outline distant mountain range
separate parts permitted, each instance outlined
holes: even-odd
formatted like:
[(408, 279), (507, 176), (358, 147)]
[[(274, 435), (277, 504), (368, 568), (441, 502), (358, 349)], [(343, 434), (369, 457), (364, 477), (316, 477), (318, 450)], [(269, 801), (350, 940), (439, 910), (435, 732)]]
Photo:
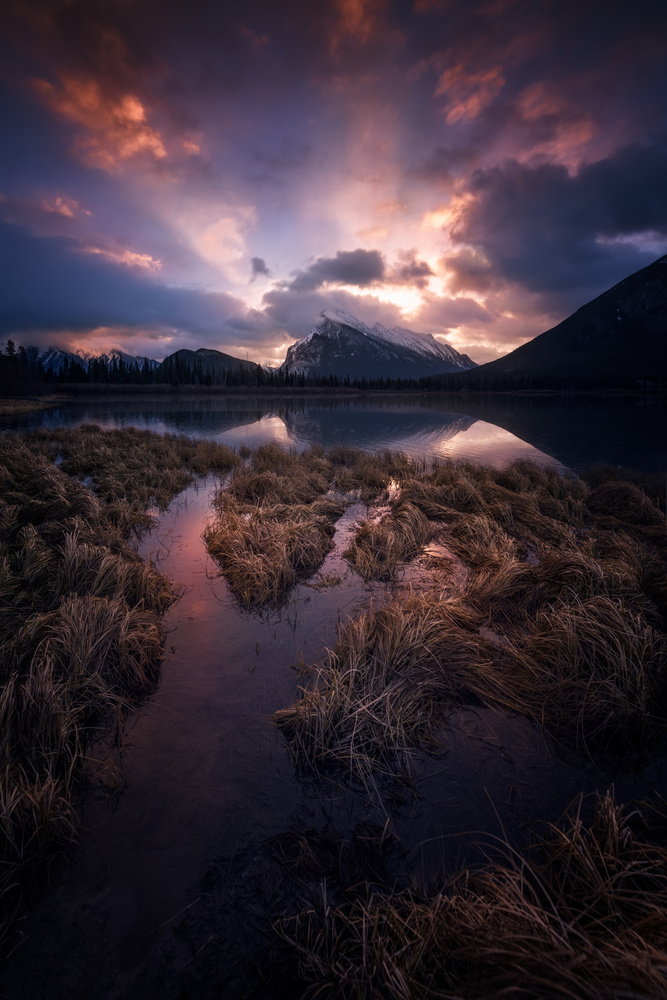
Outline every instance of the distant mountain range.
[(437, 387), (442, 375), (442, 388), (495, 388), (536, 384), (546, 379), (618, 383), (632, 379), (664, 380), (667, 375), (667, 255), (633, 274), (576, 311), (564, 321), (504, 357), (480, 366), (447, 344), (425, 334), (398, 327), (389, 329), (376, 322), (372, 327), (342, 310), (325, 310), (309, 334), (289, 347), (284, 363), (274, 370), (210, 348), (182, 349), (160, 361), (115, 350), (100, 358), (80, 352), (68, 352), (54, 346), (46, 350), (26, 348), (30, 361), (38, 361), (45, 371), (57, 376), (66, 364), (78, 363), (96, 381), (99, 372), (92, 363), (102, 361), (110, 368), (114, 362), (143, 370), (147, 364), (152, 381), (216, 384), (284, 384), (284, 379), (297, 375), (315, 379), (361, 380), (430, 378), (431, 387)]
[(634, 273), (579, 309), (564, 321), (503, 357), (478, 367), (463, 379), (466, 384), (476, 385), (508, 376), (520, 376), (609, 380), (628, 379), (654, 379), (667, 377), (667, 256), (663, 256), (652, 264)]
[(107, 359), (108, 364), (113, 364), (113, 360), (118, 361), (122, 359), (126, 365), (138, 365), (141, 369), (146, 361), (150, 371), (156, 368), (161, 364), (157, 360), (141, 356), (134, 356), (116, 349), (102, 355), (98, 356), (80, 351), (74, 352), (69, 352), (57, 347), (50, 347), (44, 350), (32, 347), (26, 349), (30, 359), (38, 362), (45, 371), (51, 370), (54, 374), (59, 374), (65, 364), (75, 362), (88, 371), (91, 359)]
[(378, 323), (371, 327), (342, 310), (325, 310), (321, 315), (321, 322), (304, 338), (288, 348), (286, 359), (278, 370), (287, 374), (302, 373), (309, 377), (348, 376), (352, 379), (405, 378), (419, 378), (427, 375), (465, 371), (476, 367), (475, 362), (429, 334), (424, 334), (401, 328), (389, 329)]

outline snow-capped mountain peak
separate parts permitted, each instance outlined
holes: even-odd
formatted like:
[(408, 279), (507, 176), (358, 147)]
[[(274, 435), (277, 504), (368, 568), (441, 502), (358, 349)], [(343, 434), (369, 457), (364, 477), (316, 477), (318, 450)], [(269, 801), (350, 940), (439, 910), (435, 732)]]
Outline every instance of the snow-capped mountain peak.
[(417, 378), (430, 374), (465, 370), (476, 366), (466, 355), (461, 355), (450, 346), (437, 340), (430, 334), (424, 334), (398, 327), (390, 329), (379, 323), (370, 326), (343, 310), (325, 309), (320, 316), (320, 322), (301, 340), (289, 348), (282, 368), (288, 372), (296, 371), (315, 376), (334, 375), (353, 378)]

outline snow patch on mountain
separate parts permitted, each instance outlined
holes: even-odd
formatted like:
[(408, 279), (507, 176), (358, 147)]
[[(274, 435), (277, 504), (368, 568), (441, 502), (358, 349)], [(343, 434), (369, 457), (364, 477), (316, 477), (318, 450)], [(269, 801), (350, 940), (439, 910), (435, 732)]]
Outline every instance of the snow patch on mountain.
[(308, 375), (325, 376), (329, 374), (348, 375), (352, 378), (419, 377), (428, 374), (468, 370), (477, 366), (472, 360), (429, 334), (418, 333), (405, 328), (397, 327), (390, 329), (377, 322), (372, 327), (343, 310), (326, 309), (321, 314), (321, 322), (311, 330), (307, 336), (290, 347), (282, 367), (287, 372), (299, 371)]

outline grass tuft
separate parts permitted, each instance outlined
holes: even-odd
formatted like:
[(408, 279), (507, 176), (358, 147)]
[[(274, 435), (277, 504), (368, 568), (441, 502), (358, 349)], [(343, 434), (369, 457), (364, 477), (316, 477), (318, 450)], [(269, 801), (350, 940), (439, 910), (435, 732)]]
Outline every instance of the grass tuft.
[(664, 734), (667, 717), (667, 637), (664, 632), (667, 565), (663, 516), (656, 504), (632, 483), (604, 482), (591, 490), (584, 482), (519, 461), (502, 471), (460, 463), (442, 464), (407, 481), (381, 520), (363, 522), (345, 556), (366, 579), (393, 579), (400, 564), (414, 556), (435, 531), (471, 570), (458, 592), (445, 598), (435, 591), (369, 611), (341, 628), (337, 644), (309, 671), (297, 702), (277, 715), (296, 760), (313, 768), (335, 763), (364, 777), (373, 769), (388, 774), (401, 769), (411, 750), (425, 745), (452, 703), (476, 702), (517, 712), (543, 725), (563, 747), (599, 759), (643, 753), (654, 738)]
[(177, 595), (173, 583), (139, 557), (128, 541), (153, 522), (147, 507), (162, 507), (200, 472), (226, 470), (240, 461), (232, 452), (220, 445), (132, 430), (106, 431), (92, 425), (79, 428), (0, 435), (0, 941), (23, 906), (55, 877), (57, 863), (77, 840), (76, 806), (87, 748), (100, 737), (120, 737), (125, 717), (156, 684), (162, 652), (162, 617)]
[[(236, 469), (214, 502), (215, 518), (204, 534), (208, 550), (219, 564), (231, 590), (245, 608), (258, 611), (286, 603), (292, 588), (299, 582), (305, 582), (316, 573), (331, 548), (336, 523), (350, 503), (361, 497), (369, 501), (385, 493), (396, 476), (409, 476), (415, 472), (415, 465), (402, 455), (389, 452), (371, 455), (338, 446), (327, 453), (316, 447), (299, 454), (269, 443), (252, 452), (247, 466)], [(409, 518), (422, 524), (421, 530), (430, 537), (430, 525), (419, 511), (406, 509), (396, 522), (407, 530)]]
[(369, 1000), (386, 997), (408, 1000), (431, 997), (533, 1000), (537, 997), (553, 1000), (602, 1000), (625, 997), (660, 1000), (667, 992), (667, 851), (635, 833), (624, 808), (615, 803), (612, 791), (599, 797), (590, 824), (582, 820), (582, 798), (528, 850), (519, 853), (508, 847), (503, 859), (474, 873), (464, 873), (432, 897), (410, 892), (384, 895), (358, 889), (347, 904), (333, 907), (324, 897), (319, 904), (279, 923), (276, 928), (297, 964), (295, 996)]

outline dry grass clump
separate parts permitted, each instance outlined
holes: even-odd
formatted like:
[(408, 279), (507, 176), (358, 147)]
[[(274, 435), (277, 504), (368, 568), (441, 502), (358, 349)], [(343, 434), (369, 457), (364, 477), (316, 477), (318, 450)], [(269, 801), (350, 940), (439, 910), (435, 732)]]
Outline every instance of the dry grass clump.
[[(470, 518), (487, 518), (488, 526), (482, 529), (486, 535), (498, 529), (515, 539), (518, 544), (542, 554), (552, 548), (567, 549), (576, 547), (580, 529), (588, 527), (592, 519), (584, 504), (588, 489), (582, 481), (563, 475), (552, 469), (543, 469), (528, 461), (517, 461), (501, 471), (468, 463), (453, 463), (435, 466), (434, 470), (420, 482), (406, 487), (405, 494), (431, 520), (446, 522), (456, 545), (458, 535), (474, 535), (476, 530), (466, 527)], [(482, 562), (483, 546), (477, 546), (475, 562)]]
[(101, 504), (101, 516), (106, 524), (116, 527), (123, 536), (150, 523), (145, 511), (153, 506), (163, 511), (170, 501), (194, 480), (194, 476), (212, 472), (225, 472), (241, 463), (238, 457), (227, 445), (170, 434), (162, 435), (133, 428), (105, 430), (91, 423), (77, 428), (42, 429), (21, 437), (31, 450), (58, 464), (59, 469), (90, 487)]
[(401, 453), (388, 450), (375, 453), (367, 453), (359, 450), (339, 445), (333, 447), (326, 455), (335, 468), (333, 487), (341, 493), (359, 492), (361, 500), (368, 505), (377, 500), (392, 482), (402, 485), (412, 479), (418, 472), (418, 468), (414, 461)]
[(249, 466), (235, 470), (229, 482), (213, 501), (217, 519), (205, 530), (204, 536), (208, 550), (219, 564), (231, 590), (246, 608), (260, 610), (266, 606), (278, 606), (286, 600), (290, 590), (297, 582), (308, 579), (316, 572), (332, 546), (335, 524), (345, 510), (345, 502), (326, 495), (333, 477), (333, 466), (323, 457), (321, 449), (312, 449), (299, 455), (269, 443), (252, 452)]
[(612, 518), (626, 524), (649, 526), (662, 526), (664, 517), (654, 502), (652, 502), (642, 489), (632, 483), (611, 481), (601, 484), (591, 491), (586, 498), (586, 506), (595, 516)]
[[(644, 753), (651, 737), (663, 731), (667, 701), (667, 641), (641, 614), (614, 597), (594, 596), (554, 602), (538, 601), (519, 611), (520, 627), (510, 627), (491, 617), (491, 634), (500, 640), (488, 639), (489, 617), (467, 601), (429, 594), (398, 600), (353, 619), (339, 633), (338, 642), (310, 672), (295, 704), (275, 714), (296, 760), (317, 769), (334, 763), (363, 777), (373, 770), (385, 773), (400, 771), (412, 749), (429, 745), (434, 721), (444, 719), (451, 705), (471, 702), (514, 711), (543, 725), (561, 744), (594, 758)], [(508, 607), (524, 598), (509, 593)]]
[(380, 607), (373, 607), (341, 628), (335, 648), (326, 651), (323, 662), (312, 669), (296, 703), (273, 716), (286, 734), (295, 758), (314, 767), (335, 763), (364, 778), (372, 770), (394, 773), (397, 759), (412, 747), (428, 744), (434, 718), (441, 718), (453, 700), (459, 699), (469, 669), (489, 663), (494, 647), (478, 633), (479, 618), (460, 604), (429, 595), (408, 597)]
[[(316, 572), (332, 546), (335, 524), (358, 492), (369, 497), (381, 494), (398, 474), (406, 476), (414, 472), (414, 464), (401, 455), (390, 452), (368, 455), (354, 449), (336, 447), (328, 453), (318, 446), (299, 454), (269, 443), (251, 453), (248, 465), (236, 470), (213, 502), (217, 517), (204, 534), (209, 553), (218, 561), (232, 591), (245, 607), (256, 610), (285, 603), (294, 584), (307, 580)], [(423, 515), (415, 509), (412, 516), (430, 536), (431, 529)], [(399, 524), (406, 522), (401, 544), (406, 547), (409, 516), (407, 511)]]
[(486, 562), (474, 573), (465, 594), (466, 602), (497, 622), (514, 622), (527, 626), (541, 607), (597, 596), (619, 596), (631, 603), (635, 600), (648, 611), (647, 600), (641, 600), (638, 576), (631, 566), (618, 560), (598, 561), (580, 552), (551, 551), (534, 566), (511, 555)]
[(434, 531), (428, 519), (418, 508), (408, 501), (401, 499), (388, 514), (384, 515), (378, 522), (367, 520), (360, 525), (349, 548), (344, 552), (344, 557), (365, 580), (391, 580), (395, 578), (400, 565), (414, 558), (433, 536)]
[(312, 505), (302, 504), (263, 506), (245, 508), (232, 502), (225, 504), (220, 517), (204, 534), (208, 550), (220, 565), (231, 590), (247, 608), (262, 608), (268, 605), (277, 606), (284, 602), (293, 586), (301, 580), (307, 580), (317, 571), (331, 547), (336, 521), (346, 509), (343, 503), (321, 501)]
[(385, 896), (356, 892), (344, 906), (319, 905), (281, 922), (276, 928), (298, 962), (297, 979), (300, 997), (413, 1000), (436, 997), (493, 1000), (510, 997), (520, 1000), (602, 1000), (635, 998), (661, 1000), (667, 993), (667, 851), (633, 832), (623, 807), (615, 804), (612, 792), (598, 798), (591, 824), (583, 823), (581, 797), (565, 817), (524, 853), (508, 848), (503, 860), (471, 874), (463, 873), (441, 892), (428, 898), (409, 892)]
[(121, 731), (125, 715), (152, 689), (157, 679), (162, 649), (161, 617), (176, 597), (172, 583), (143, 561), (128, 544), (128, 537), (151, 520), (144, 507), (157, 503), (162, 506), (200, 470), (226, 468), (237, 459), (228, 449), (140, 432), (103, 432), (95, 427), (24, 435), (5, 434), (0, 442), (0, 938), (17, 907), (49, 881), (55, 857), (77, 837), (75, 805), (88, 746), (103, 735)]
[(570, 746), (592, 757), (643, 753), (650, 738), (664, 728), (665, 704), (665, 670), (667, 666), (667, 642), (639, 613), (632, 613), (620, 602), (601, 596), (539, 609), (532, 625), (502, 645), (502, 652), (487, 663), (475, 666), (464, 675), (465, 689), (487, 705), (503, 707), (532, 718), (553, 734), (562, 745)]
[[(451, 702), (475, 701), (521, 713), (543, 725), (563, 746), (595, 758), (644, 751), (650, 738), (664, 731), (667, 712), (667, 641), (664, 617), (667, 571), (664, 549), (653, 536), (661, 512), (626, 484), (599, 486), (597, 497), (584, 483), (519, 462), (502, 472), (465, 466), (440, 467), (405, 486), (381, 521), (363, 523), (346, 556), (366, 578), (387, 578), (425, 542), (434, 522), (471, 572), (460, 593), (443, 601), (436, 592), (416, 600), (401, 600), (363, 615), (340, 631), (338, 643), (311, 672), (296, 704), (278, 715), (296, 758), (314, 767), (334, 762), (365, 775), (372, 767), (386, 772), (429, 736), (434, 718), (442, 718)], [(633, 501), (625, 521), (616, 507), (615, 526), (610, 526), (610, 500), (624, 493)], [(465, 616), (465, 639), (451, 627), (452, 616)], [(540, 503), (562, 519), (545, 517), (546, 529), (540, 524)], [(453, 640), (462, 642), (453, 668), (450, 653)]]
[(492, 518), (487, 514), (480, 513), (457, 518), (447, 525), (445, 535), (447, 542), (456, 554), (473, 568), (482, 567), (492, 562), (512, 558), (523, 559), (526, 552), (525, 546), (512, 537)]

